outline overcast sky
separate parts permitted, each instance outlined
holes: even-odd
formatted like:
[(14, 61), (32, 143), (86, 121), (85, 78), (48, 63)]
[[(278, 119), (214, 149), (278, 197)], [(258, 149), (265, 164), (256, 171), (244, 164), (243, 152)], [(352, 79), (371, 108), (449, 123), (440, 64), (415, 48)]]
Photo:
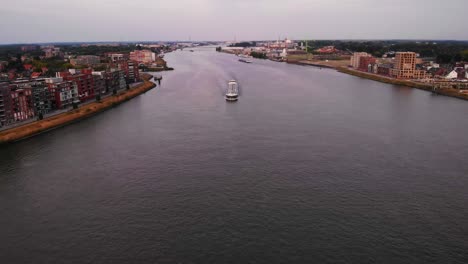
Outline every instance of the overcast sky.
[(87, 0), (1, 0), (0, 9), (0, 43), (10, 43), (92, 41), (183, 40), (232, 40), (254, 40), (283, 38), (287, 37), (297, 39), (449, 39), (468, 40), (468, 23), (466, 17), (468, 6), (468, 0), (281, 0)]

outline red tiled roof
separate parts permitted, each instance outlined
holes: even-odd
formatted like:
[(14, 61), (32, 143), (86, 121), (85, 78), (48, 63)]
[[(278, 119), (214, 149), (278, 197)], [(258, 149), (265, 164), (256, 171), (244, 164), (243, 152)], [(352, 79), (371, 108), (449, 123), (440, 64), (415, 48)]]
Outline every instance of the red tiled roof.
[(34, 72), (31, 74), (31, 78), (36, 78), (40, 77), (42, 73), (38, 72)]

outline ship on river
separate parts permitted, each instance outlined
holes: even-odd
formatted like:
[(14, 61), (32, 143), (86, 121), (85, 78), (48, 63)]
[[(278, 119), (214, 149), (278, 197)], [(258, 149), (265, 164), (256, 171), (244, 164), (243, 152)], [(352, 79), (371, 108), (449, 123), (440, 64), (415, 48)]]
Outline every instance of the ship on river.
[(252, 63), (252, 61), (248, 59), (242, 59), (244, 58), (238, 60), (241, 62), (246, 63)]
[(225, 97), (226, 101), (230, 102), (234, 102), (238, 100), (239, 93), (238, 89), (238, 85), (237, 81), (233, 80), (232, 80), (228, 82), (228, 88)]
[(240, 57), (239, 61), (245, 63), (252, 63), (251, 56), (246, 56), (248, 55), (239, 54), (241, 55), (237, 55)]

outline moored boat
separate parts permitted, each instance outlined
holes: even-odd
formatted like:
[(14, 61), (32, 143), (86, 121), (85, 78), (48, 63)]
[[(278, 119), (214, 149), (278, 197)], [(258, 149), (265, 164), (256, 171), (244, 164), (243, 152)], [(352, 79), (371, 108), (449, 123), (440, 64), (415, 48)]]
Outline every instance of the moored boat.
[(239, 59), (240, 62), (247, 63), (252, 63), (252, 61), (247, 59)]

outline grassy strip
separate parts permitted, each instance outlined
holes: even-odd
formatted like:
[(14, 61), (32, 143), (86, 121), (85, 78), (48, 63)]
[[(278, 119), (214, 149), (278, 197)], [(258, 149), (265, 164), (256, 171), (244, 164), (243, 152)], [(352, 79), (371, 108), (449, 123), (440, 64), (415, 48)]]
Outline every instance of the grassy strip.
[(120, 104), (148, 91), (156, 86), (153, 82), (150, 82), (152, 76), (148, 74), (142, 74), (141, 76), (144, 82), (131, 90), (125, 91), (115, 96), (111, 96), (104, 99), (100, 102), (94, 102), (86, 105), (74, 110), (47, 118), (42, 120), (27, 124), (0, 132), (0, 144), (10, 143), (16, 141), (36, 135), (46, 131), (66, 125), (91, 116)]
[(294, 64), (309, 66), (312, 66), (326, 68), (332, 68), (336, 69), (340, 67), (344, 67), (348, 65), (349, 64), (349, 60), (331, 60), (327, 61), (319, 60), (289, 60), (288, 58), (287, 63)]

